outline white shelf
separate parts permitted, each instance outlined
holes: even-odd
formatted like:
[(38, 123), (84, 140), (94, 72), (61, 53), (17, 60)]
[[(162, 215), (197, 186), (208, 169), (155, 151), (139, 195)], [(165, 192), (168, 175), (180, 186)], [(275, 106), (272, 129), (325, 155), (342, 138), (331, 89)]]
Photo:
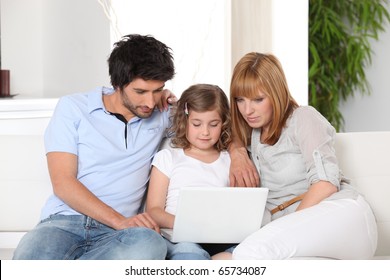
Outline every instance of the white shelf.
[(53, 111), (58, 101), (58, 98), (39, 98), (19, 97), (12, 98), (0, 98), (0, 112), (10, 112), (31, 111)]
[(51, 117), (59, 98), (35, 98), (17, 97), (13, 98), (0, 99), (0, 127), (1, 135), (43, 135), (45, 129)]

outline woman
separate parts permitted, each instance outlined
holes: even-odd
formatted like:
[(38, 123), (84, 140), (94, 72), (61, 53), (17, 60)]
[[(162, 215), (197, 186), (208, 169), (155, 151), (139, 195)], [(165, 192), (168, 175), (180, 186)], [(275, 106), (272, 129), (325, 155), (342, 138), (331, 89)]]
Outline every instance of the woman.
[(262, 228), (251, 235), (235, 248), (232, 255), (233, 259), (285, 259), (295, 257), (320, 257), (340, 259), (369, 259), (375, 254), (377, 240), (377, 231), (375, 218), (368, 204), (341, 173), (335, 155), (334, 144), (335, 130), (327, 120), (313, 108), (308, 106), (299, 106), (290, 94), (284, 73), (280, 63), (275, 56), (253, 52), (244, 56), (235, 67), (231, 82), (230, 97), (232, 120), (232, 132), (234, 137), (250, 148), (251, 156), (259, 172), (262, 187), (269, 188), (269, 194)]

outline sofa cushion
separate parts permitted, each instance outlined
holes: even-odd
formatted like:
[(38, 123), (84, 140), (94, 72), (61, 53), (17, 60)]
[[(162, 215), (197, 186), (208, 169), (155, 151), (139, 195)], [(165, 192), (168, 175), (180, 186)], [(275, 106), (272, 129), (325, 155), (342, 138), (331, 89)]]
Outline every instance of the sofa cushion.
[(0, 232), (6, 232), (27, 231), (31, 229), (38, 223), (41, 209), (48, 196), (52, 191), (46, 160), (42, 135), (1, 135), (0, 140), (0, 164), (1, 172), (0, 183), (1, 187), (0, 204)]
[(340, 167), (345, 176), (352, 180), (351, 184), (357, 188), (360, 193), (364, 195), (374, 212), (378, 226), (378, 245), (376, 253), (377, 256), (390, 256), (390, 204), (387, 199), (390, 198), (390, 132), (357, 132), (353, 133), (338, 133), (336, 137), (335, 149), (339, 160)]

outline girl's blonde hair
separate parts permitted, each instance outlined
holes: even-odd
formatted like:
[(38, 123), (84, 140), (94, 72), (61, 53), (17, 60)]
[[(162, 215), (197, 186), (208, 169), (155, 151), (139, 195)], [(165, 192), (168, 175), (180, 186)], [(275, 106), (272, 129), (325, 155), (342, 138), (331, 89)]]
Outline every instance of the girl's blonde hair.
[(266, 95), (270, 100), (273, 108), (273, 114), (268, 136), (264, 141), (266, 144), (273, 145), (279, 140), (282, 130), (285, 125), (288, 118), (292, 113), (294, 109), (298, 107), (298, 104), (290, 94), (284, 72), (278, 59), (274, 56), (270, 54), (264, 54), (252, 52), (242, 57), (235, 67), (232, 76), (230, 90), (230, 101), (232, 124), (232, 135), (242, 141), (245, 146), (250, 144), (252, 128), (247, 123), (237, 108), (236, 97), (244, 97), (252, 99), (258, 98), (260, 91)]
[(219, 151), (226, 150), (231, 142), (231, 120), (230, 116), (229, 103), (226, 95), (221, 88), (215, 85), (205, 84), (197, 84), (191, 86), (183, 92), (177, 103), (177, 106), (173, 118), (173, 122), (171, 130), (174, 135), (171, 142), (173, 147), (186, 149), (190, 147), (190, 144), (186, 137), (187, 129), (187, 118), (190, 111), (203, 112), (216, 110), (222, 119), (222, 125), (221, 134), (218, 141), (215, 145), (215, 148)]

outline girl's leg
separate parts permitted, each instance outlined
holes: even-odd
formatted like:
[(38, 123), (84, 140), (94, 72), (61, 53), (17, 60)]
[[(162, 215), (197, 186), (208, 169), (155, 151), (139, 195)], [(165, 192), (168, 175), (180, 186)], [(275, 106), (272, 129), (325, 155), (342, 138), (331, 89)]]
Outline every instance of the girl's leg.
[(214, 260), (231, 260), (232, 258), (232, 253), (236, 247), (238, 245), (234, 245), (222, 252), (220, 252), (216, 254), (212, 255), (211, 259)]
[(232, 253), (228, 252), (221, 252), (216, 254), (211, 257), (212, 260), (231, 260), (232, 258)]
[(199, 244), (187, 242), (173, 243), (167, 241), (168, 252), (167, 255), (167, 259), (174, 260), (210, 260), (211, 258), (208, 252), (202, 248)]

